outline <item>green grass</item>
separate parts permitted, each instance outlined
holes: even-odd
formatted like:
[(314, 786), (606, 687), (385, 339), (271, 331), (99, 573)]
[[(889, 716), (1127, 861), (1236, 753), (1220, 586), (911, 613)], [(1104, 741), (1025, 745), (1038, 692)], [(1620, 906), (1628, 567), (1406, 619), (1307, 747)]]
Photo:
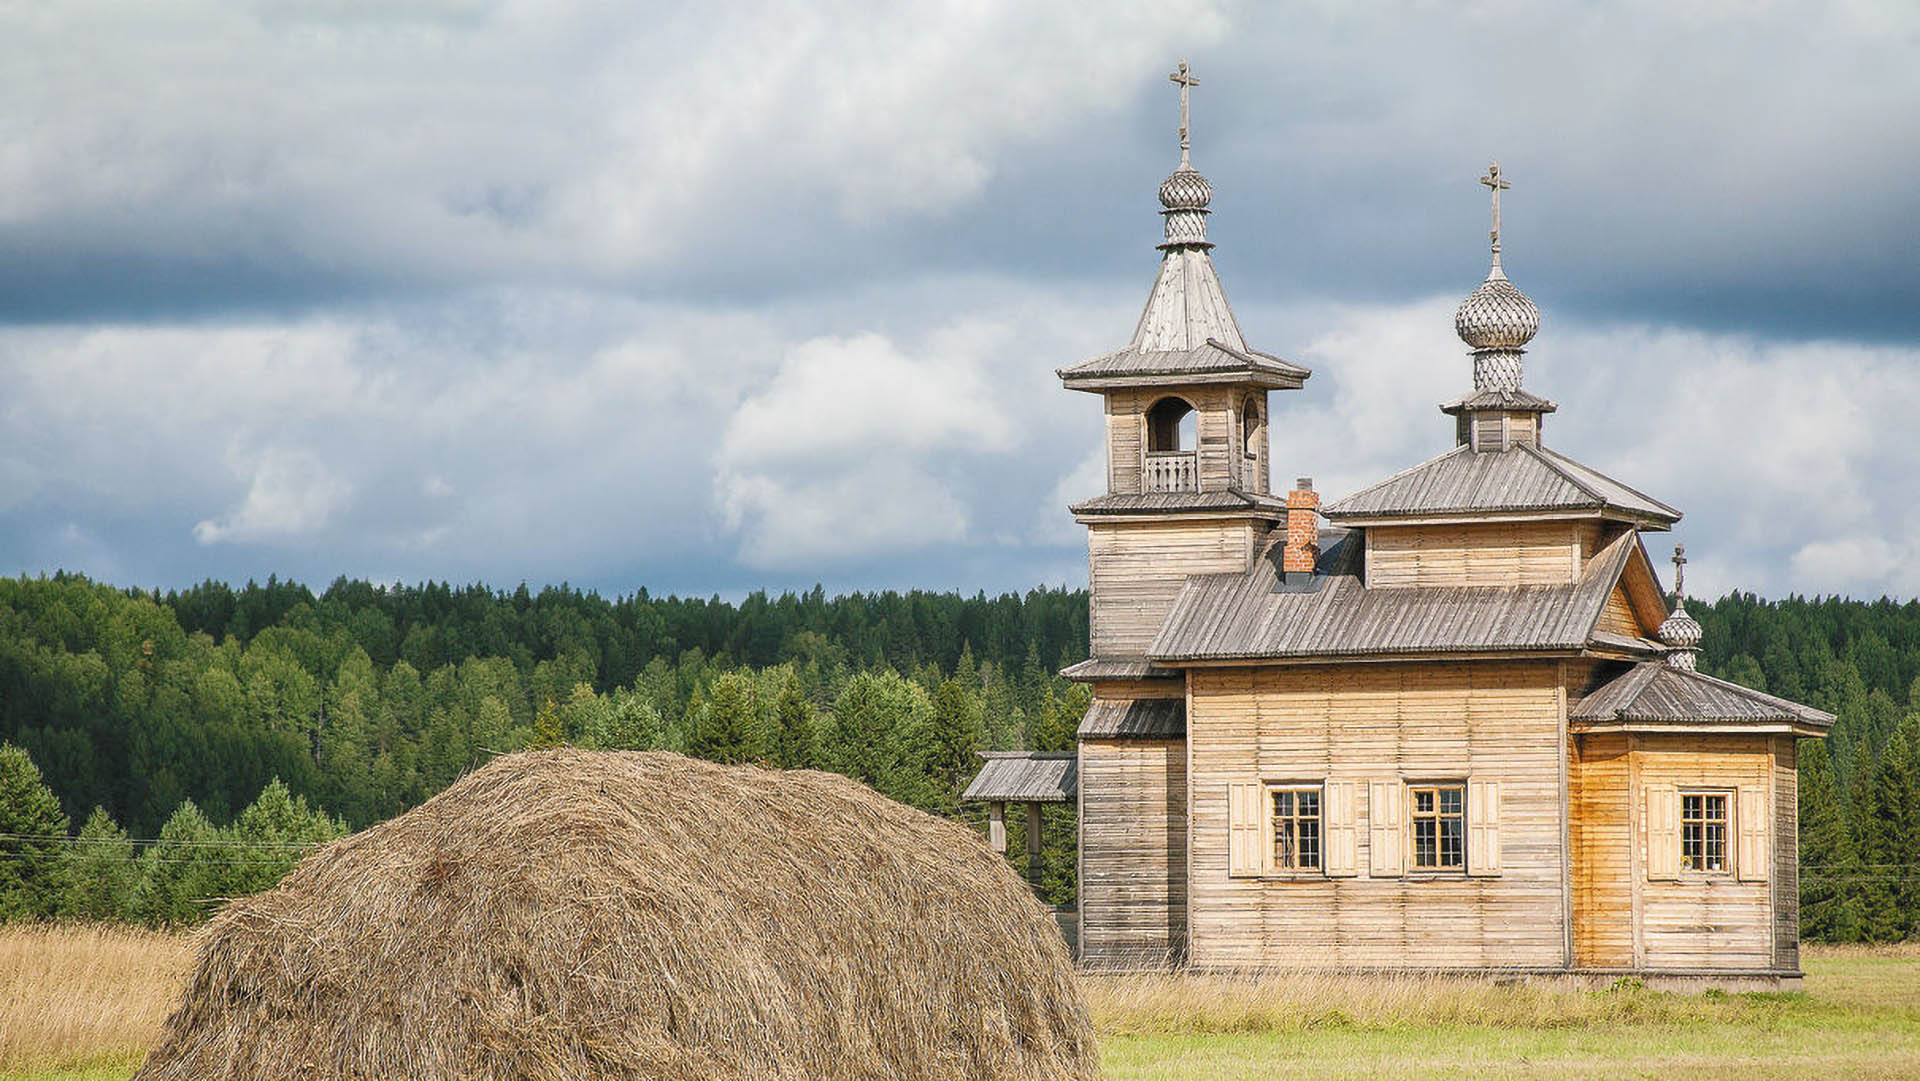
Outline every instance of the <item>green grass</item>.
[(1507, 1009), (1485, 991), (1481, 1005), (1504, 1023), (1421, 1022), (1419, 1011), (1366, 1004), (1323, 1009), (1304, 1024), (1277, 1026), (1271, 1015), (1231, 1008), (1217, 1016), (1253, 1018), (1247, 1030), (1179, 1031), (1173, 1023), (1151, 1032), (1134, 1023), (1103, 1038), (1103, 1066), (1112, 1081), (1249, 1081), (1256, 1078), (1538, 1078), (1566, 1081), (1593, 1078), (1684, 1078), (1688, 1081), (1761, 1081), (1809, 1078), (1920, 1078), (1920, 958), (1910, 948), (1879, 956), (1863, 951), (1826, 951), (1808, 960), (1805, 993), (1680, 996), (1647, 991), (1555, 992), (1572, 997), (1556, 1005), (1531, 992), (1515, 991)]

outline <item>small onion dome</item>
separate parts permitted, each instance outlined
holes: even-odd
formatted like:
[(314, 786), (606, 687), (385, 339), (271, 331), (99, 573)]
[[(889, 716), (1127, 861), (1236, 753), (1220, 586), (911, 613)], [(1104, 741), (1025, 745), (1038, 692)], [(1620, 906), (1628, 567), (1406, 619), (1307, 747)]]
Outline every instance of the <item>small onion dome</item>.
[(1474, 350), (1516, 350), (1525, 346), (1537, 332), (1541, 323), (1538, 307), (1508, 279), (1496, 263), (1485, 281), (1464, 300), (1456, 312), (1455, 326), (1458, 336)]
[(1163, 206), (1170, 210), (1204, 210), (1210, 202), (1212, 193), (1210, 182), (1197, 170), (1185, 162), (1164, 181), (1158, 190), (1158, 197)]
[(1676, 649), (1693, 649), (1699, 645), (1703, 637), (1703, 627), (1687, 613), (1683, 603), (1679, 603), (1658, 629), (1657, 634), (1663, 644)]

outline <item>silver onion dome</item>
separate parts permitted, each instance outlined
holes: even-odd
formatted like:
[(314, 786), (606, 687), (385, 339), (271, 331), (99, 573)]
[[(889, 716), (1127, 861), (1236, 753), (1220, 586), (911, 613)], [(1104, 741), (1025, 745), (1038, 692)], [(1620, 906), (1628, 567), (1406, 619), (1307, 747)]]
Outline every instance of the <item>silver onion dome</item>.
[(1684, 609), (1684, 603), (1680, 603), (1656, 631), (1662, 644), (1675, 648), (1693, 648), (1699, 645), (1703, 637), (1703, 626)]
[(1661, 642), (1670, 648), (1667, 660), (1669, 667), (1693, 672), (1696, 668), (1696, 654), (1703, 635), (1703, 627), (1687, 613), (1682, 602), (1677, 604), (1674, 610), (1658, 629), (1657, 634)]
[(1540, 312), (1532, 300), (1507, 279), (1498, 263), (1496, 251), (1496, 261), (1485, 281), (1466, 298), (1456, 311), (1455, 328), (1460, 339), (1474, 350), (1517, 350), (1523, 348), (1540, 329)]
[(1169, 210), (1203, 210), (1209, 205), (1212, 194), (1210, 182), (1190, 164), (1184, 162), (1159, 186), (1158, 197), (1163, 207)]

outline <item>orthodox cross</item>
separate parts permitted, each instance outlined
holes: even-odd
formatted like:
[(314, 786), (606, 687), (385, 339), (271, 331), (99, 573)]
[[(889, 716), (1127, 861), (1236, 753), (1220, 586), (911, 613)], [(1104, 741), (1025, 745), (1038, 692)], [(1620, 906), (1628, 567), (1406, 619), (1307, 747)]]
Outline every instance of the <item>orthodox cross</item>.
[(1190, 74), (1188, 62), (1182, 59), (1176, 72), (1169, 75), (1170, 81), (1180, 86), (1181, 122), (1179, 132), (1182, 165), (1188, 165), (1190, 145), (1189, 132), (1189, 89), (1198, 84), (1198, 80)]
[(1675, 594), (1677, 603), (1684, 601), (1684, 589), (1683, 584), (1684, 566), (1687, 561), (1684, 555), (1684, 545), (1675, 545), (1673, 560), (1675, 567)]
[(1488, 174), (1482, 177), (1479, 182), (1491, 190), (1491, 204), (1492, 226), (1490, 235), (1494, 266), (1499, 266), (1500, 246), (1500, 192), (1511, 187), (1510, 183), (1504, 179), (1497, 161), (1490, 164)]

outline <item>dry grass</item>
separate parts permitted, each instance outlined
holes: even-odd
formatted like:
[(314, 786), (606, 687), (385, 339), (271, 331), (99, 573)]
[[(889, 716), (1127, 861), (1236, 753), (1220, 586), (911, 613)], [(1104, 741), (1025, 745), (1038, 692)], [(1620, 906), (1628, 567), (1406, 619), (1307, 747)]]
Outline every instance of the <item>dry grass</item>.
[[(1319, 974), (1309, 979), (1208, 983), (1170, 978), (1087, 978), (1084, 988), (1100, 1022), (1109, 1076), (1119, 1081), (1228, 1081), (1283, 1075), (1365, 1077), (1540, 1077), (1554, 1079), (1685, 1076), (1753, 1081), (1775, 1077), (1915, 1077), (1920, 1067), (1920, 943), (1877, 947), (1807, 947), (1805, 995), (1692, 997), (1633, 992), (1600, 995), (1431, 981), (1375, 980)], [(158, 1033), (161, 1018), (177, 999), (187, 977), (188, 939), (118, 927), (0, 927), (0, 1080), (19, 1081), (124, 1081)], [(1439, 990), (1462, 996), (1462, 1005), (1440, 1006), (1420, 995)]]
[(858, 1081), (1085, 1081), (1097, 1074), (1097, 1049), (1069, 956), (1046, 911), (1010, 867), (967, 827), (908, 808), (839, 775), (721, 766), (667, 753), (550, 751), (501, 756), (407, 814), (318, 849), (273, 890), (230, 903), (197, 938), (197, 963), (184, 997), (138, 1074), (145, 1081), (206, 1081), (266, 1077), (335, 1081), (402, 1074), (416, 1081), (597, 1081), (783, 1081), (829, 1077)]
[(52, 1070), (88, 1064), (137, 1063), (154, 1041), (185, 980), (191, 958), (184, 936), (119, 926), (0, 925), (0, 1071)]

